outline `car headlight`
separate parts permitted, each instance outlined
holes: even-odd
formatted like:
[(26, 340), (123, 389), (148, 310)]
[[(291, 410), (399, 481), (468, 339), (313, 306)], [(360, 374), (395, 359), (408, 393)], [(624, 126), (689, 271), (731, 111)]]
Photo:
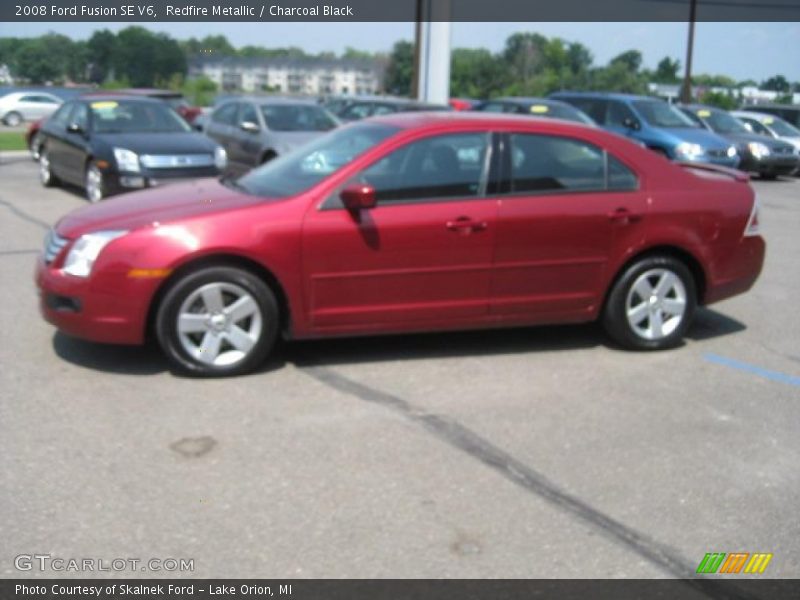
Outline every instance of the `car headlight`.
[(675, 151), (678, 156), (693, 160), (703, 155), (705, 150), (698, 144), (683, 142), (676, 146)]
[(113, 153), (119, 170), (129, 172), (140, 172), (139, 156), (133, 151), (123, 148), (117, 148), (113, 148)]
[(222, 170), (226, 168), (228, 163), (227, 154), (224, 148), (220, 146), (216, 146), (214, 153), (214, 159), (215, 165), (217, 169)]
[(93, 265), (103, 248), (111, 241), (125, 235), (128, 231), (120, 230), (110, 230), (106, 231), (100, 231), (82, 235), (78, 239), (72, 246), (65, 260), (64, 266), (62, 270), (66, 273), (79, 277), (88, 277), (91, 272)]
[(735, 157), (737, 154), (737, 148), (734, 146), (730, 146), (727, 151), (727, 155), (730, 159), (731, 158)]
[(770, 151), (769, 147), (762, 143), (758, 142), (751, 142), (748, 144), (748, 148), (753, 156), (758, 159), (765, 157), (770, 155)]

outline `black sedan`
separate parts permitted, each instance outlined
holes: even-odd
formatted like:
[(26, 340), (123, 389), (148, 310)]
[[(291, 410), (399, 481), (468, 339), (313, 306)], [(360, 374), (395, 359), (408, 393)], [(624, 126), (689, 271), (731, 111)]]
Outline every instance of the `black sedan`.
[(771, 179), (781, 175), (789, 175), (798, 168), (798, 159), (793, 145), (780, 140), (753, 133), (738, 119), (722, 109), (698, 104), (681, 105), (680, 110), (697, 124), (716, 133), (735, 144), (741, 159), (738, 169), (749, 172), (756, 172), (763, 178)]
[(589, 125), (596, 124), (588, 115), (568, 103), (557, 100), (531, 97), (504, 97), (485, 101), (475, 106), (471, 110), (484, 112), (499, 113), (522, 114), (537, 117), (555, 118), (583, 123)]
[(169, 182), (200, 177), (217, 176), (227, 165), (227, 157), (223, 148), (205, 136), (196, 132), (169, 106), (158, 100), (120, 95), (79, 98), (65, 103), (41, 128), (42, 148), (40, 159), (40, 178), (43, 185), (51, 186), (63, 181), (83, 187), (90, 203), (120, 192)]

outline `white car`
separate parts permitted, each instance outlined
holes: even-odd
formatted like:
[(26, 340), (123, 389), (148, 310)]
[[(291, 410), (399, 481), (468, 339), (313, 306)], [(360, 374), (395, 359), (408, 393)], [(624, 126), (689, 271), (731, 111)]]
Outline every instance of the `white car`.
[(33, 121), (50, 116), (62, 104), (63, 100), (49, 93), (30, 91), (32, 92), (16, 92), (0, 97), (0, 120), (8, 126), (16, 126), (25, 121)]

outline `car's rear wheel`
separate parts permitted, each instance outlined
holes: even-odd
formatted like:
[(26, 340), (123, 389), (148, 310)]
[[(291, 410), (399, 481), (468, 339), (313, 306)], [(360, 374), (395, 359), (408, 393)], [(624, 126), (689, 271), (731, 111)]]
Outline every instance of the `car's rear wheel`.
[(266, 283), (248, 271), (228, 266), (202, 268), (179, 279), (164, 296), (156, 316), (156, 334), (163, 351), (175, 367), (186, 374), (208, 376), (225, 376), (246, 373), (261, 365), (274, 346), (279, 329), (279, 312), (275, 295)]
[(13, 127), (17, 126), (22, 123), (22, 115), (16, 111), (12, 111), (5, 116), (3, 120), (6, 125)]
[(649, 256), (638, 260), (628, 267), (614, 285), (608, 297), (603, 316), (603, 324), (609, 335), (622, 346), (633, 349), (654, 350), (669, 348), (680, 344), (691, 322), (696, 306), (696, 285), (691, 272), (684, 263), (670, 256)]
[(103, 199), (106, 195), (102, 172), (94, 161), (90, 161), (87, 166), (85, 174), (84, 183), (85, 194), (88, 201), (92, 203), (96, 203)]
[(39, 162), (39, 176), (41, 184), (45, 187), (51, 187), (57, 185), (58, 181), (56, 177), (52, 174), (50, 157), (49, 152), (45, 147), (40, 153)]

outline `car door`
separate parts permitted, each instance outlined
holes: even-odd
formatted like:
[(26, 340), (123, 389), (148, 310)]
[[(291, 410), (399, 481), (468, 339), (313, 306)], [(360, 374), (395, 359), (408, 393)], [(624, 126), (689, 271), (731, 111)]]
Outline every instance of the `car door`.
[(67, 136), (67, 127), (69, 124), (76, 102), (68, 102), (61, 107), (50, 119), (44, 123), (41, 130), (44, 137), (44, 149), (50, 164), (50, 169), (53, 174), (62, 179), (68, 179), (68, 173), (66, 159), (67, 146), (65, 140)]
[[(258, 165), (260, 160), (261, 146), (264, 133), (264, 126), (253, 103), (245, 102), (241, 104), (237, 119), (237, 126), (232, 138), (231, 147), (232, 159), (244, 169), (248, 170)], [(252, 123), (258, 127), (259, 131), (246, 131), (243, 127), (243, 123)]]
[(377, 199), (376, 207), (354, 213), (344, 209), (336, 193), (319, 207), (311, 207), (306, 217), (303, 234), (303, 254), (306, 301), (313, 329), (321, 331), (368, 331), (372, 329), (411, 329), (481, 320), (487, 316), (490, 271), (498, 200), (487, 195), (489, 133), (484, 132), (433, 135), (407, 143), (381, 158), (352, 180), (374, 186)]
[(504, 137), (503, 171), (491, 291), (491, 315), (523, 316), (532, 322), (554, 318), (580, 320), (597, 308), (602, 299), (610, 259), (621, 247), (641, 233), (640, 225), (645, 216), (647, 203), (644, 191), (632, 169), (597, 146), (579, 139), (552, 135), (514, 133)]
[(242, 170), (242, 167), (234, 159), (232, 155), (236, 151), (232, 148), (234, 141), (234, 131), (237, 125), (237, 121), (239, 109), (239, 102), (231, 101), (223, 104), (213, 111), (208, 121), (205, 132), (210, 137), (216, 141), (225, 149), (228, 154), (230, 163), (233, 163), (234, 170)]
[[(77, 102), (69, 118), (69, 123), (65, 135), (62, 139), (63, 145), (63, 154), (60, 159), (63, 163), (65, 171), (64, 177), (77, 184), (83, 185), (87, 160), (90, 154), (90, 142), (91, 136), (89, 106), (84, 102)], [(72, 131), (73, 127), (78, 129)]]
[(33, 118), (38, 119), (47, 117), (53, 113), (60, 106), (60, 101), (55, 97), (47, 95), (37, 95), (33, 97), (34, 99)]

